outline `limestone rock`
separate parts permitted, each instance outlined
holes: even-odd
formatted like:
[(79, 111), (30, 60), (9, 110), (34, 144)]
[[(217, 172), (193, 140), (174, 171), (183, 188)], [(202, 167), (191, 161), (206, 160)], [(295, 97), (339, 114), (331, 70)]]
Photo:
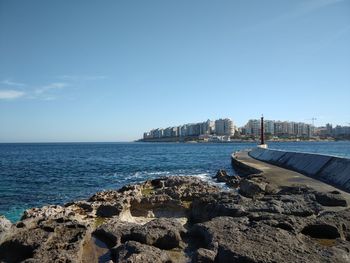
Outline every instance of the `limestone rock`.
[(133, 241), (129, 241), (124, 244), (116, 248), (113, 252), (116, 262), (123, 263), (170, 263), (171, 261), (167, 253), (155, 247), (143, 244)]
[(119, 215), (123, 210), (123, 206), (119, 203), (103, 203), (98, 207), (96, 211), (96, 215), (102, 217), (112, 217), (116, 215)]
[(238, 176), (229, 176), (225, 170), (219, 170), (214, 178), (219, 182), (225, 182), (228, 186), (233, 187), (237, 187), (239, 184), (241, 180), (242, 179)]
[(245, 179), (241, 181), (239, 191), (240, 194), (246, 197), (253, 198), (255, 198), (260, 197), (264, 195), (266, 186), (267, 184), (263, 182), (257, 182), (252, 180), (246, 179)]
[[(94, 262), (98, 260), (118, 262), (282, 262), (350, 262), (350, 209), (343, 207), (344, 202), (339, 192), (320, 193), (306, 186), (296, 185), (279, 188), (270, 185), (264, 174), (249, 175), (241, 181), (241, 191), (223, 189), (195, 177), (183, 176), (163, 177), (138, 184), (125, 186), (118, 190), (103, 191), (94, 195), (86, 201), (75, 201), (62, 206), (54, 205), (28, 209), (18, 223), (12, 224), (1, 216), (0, 220), (0, 262), (80, 262), (85, 263)], [(332, 208), (326, 206), (337, 205)]]
[(192, 203), (191, 212), (190, 217), (192, 222), (204, 222), (209, 220), (215, 217), (222, 216), (226, 216), (239, 217), (247, 215), (247, 213), (243, 205), (245, 201), (243, 197), (232, 192), (222, 192), (209, 195), (204, 195), (196, 199)]
[(341, 192), (334, 191), (336, 192), (331, 192), (327, 193), (317, 192), (315, 193), (316, 201), (322, 205), (325, 206), (341, 206), (345, 207), (347, 206), (347, 202), (345, 198), (339, 193)]
[(130, 234), (124, 236), (123, 238), (126, 240), (130, 240), (137, 241), (144, 244), (152, 245), (161, 249), (171, 249), (179, 246), (180, 242), (182, 239), (181, 237), (186, 231), (182, 225), (174, 219), (163, 218), (159, 218), (153, 220), (146, 224), (141, 226), (136, 226), (131, 229)]
[(12, 225), (12, 223), (5, 217), (1, 215), (0, 216), (0, 245), (1, 243), (6, 237)]
[(214, 263), (216, 255), (216, 254), (214, 251), (202, 248), (199, 248), (195, 253), (192, 260), (192, 263)]
[(191, 233), (202, 237), (205, 242), (205, 247), (211, 250), (217, 251), (216, 262), (283, 262), (287, 259), (291, 262), (331, 262), (332, 256), (332, 252), (330, 248), (326, 253), (323, 248), (316, 246), (310, 246), (297, 235), (282, 229), (272, 227), (260, 222), (251, 225), (248, 218), (216, 217), (210, 221), (200, 224), (195, 225)]
[(98, 227), (93, 233), (94, 237), (95, 236), (105, 243), (110, 247), (119, 246), (121, 243), (123, 237), (130, 235), (130, 232), (133, 227), (137, 226), (137, 224), (128, 222), (122, 221), (119, 219), (113, 219)]
[(20, 228), (15, 230), (0, 246), (0, 261), (9, 262), (17, 262), (30, 259), (30, 262), (57, 262), (60, 260), (74, 262), (80, 262), (81, 251), (85, 236), (87, 232), (87, 227), (76, 222), (71, 221), (59, 223), (55, 220), (50, 219), (39, 222), (39, 223), (36, 227), (28, 228)]

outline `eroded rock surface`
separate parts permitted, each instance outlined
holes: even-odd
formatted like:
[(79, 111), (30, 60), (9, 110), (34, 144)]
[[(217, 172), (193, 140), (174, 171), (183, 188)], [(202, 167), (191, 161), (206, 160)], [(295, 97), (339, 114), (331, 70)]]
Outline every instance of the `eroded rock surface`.
[(321, 193), (305, 186), (278, 187), (269, 183), (263, 174), (253, 175), (235, 180), (234, 184), (229, 183), (232, 178), (227, 179), (227, 173), (220, 171), (219, 180), (235, 186), (228, 190), (194, 177), (165, 177), (138, 184), (126, 186), (118, 190), (111, 190), (97, 193), (87, 200), (68, 203), (64, 206), (52, 205), (27, 210), (20, 221), (12, 225), (4, 218), (0, 217), (0, 262), (162, 262), (325, 262), (350, 262), (350, 210), (340, 193)]

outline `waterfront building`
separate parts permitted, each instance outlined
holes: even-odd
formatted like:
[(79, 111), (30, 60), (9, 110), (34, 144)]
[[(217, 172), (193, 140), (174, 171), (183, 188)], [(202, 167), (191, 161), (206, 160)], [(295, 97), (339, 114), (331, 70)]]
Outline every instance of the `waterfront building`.
[(227, 118), (225, 119), (221, 119), (217, 121), (212, 121), (208, 119), (207, 121), (198, 123), (191, 123), (177, 126), (173, 127), (168, 127), (164, 129), (161, 128), (153, 129), (151, 131), (143, 133), (143, 138), (146, 139), (170, 138), (177, 137), (198, 137), (198, 139), (200, 135), (205, 135), (203, 138), (207, 136), (214, 135), (217, 126), (221, 136), (234, 136), (235, 128), (232, 120)]
[(350, 134), (350, 126), (343, 126), (337, 125), (334, 129), (334, 135), (337, 137), (345, 136), (349, 136)]
[(249, 120), (245, 127), (246, 133), (247, 135), (258, 136), (260, 135), (260, 120), (254, 119), (250, 119), (252, 120)]
[(187, 135), (187, 125), (184, 125), (180, 126), (180, 132), (179, 136), (182, 137), (188, 136)]
[(223, 136), (225, 135), (229, 136), (233, 136), (235, 131), (235, 129), (233, 121), (230, 119), (226, 118), (224, 119), (220, 119), (215, 121), (215, 134), (219, 136)]
[[(244, 133), (242, 134), (251, 135), (256, 137), (260, 136), (261, 122), (260, 120), (256, 119), (252, 119), (248, 121), (248, 122), (244, 127), (242, 131)], [(275, 121), (271, 120), (264, 120), (264, 130), (265, 134), (274, 135), (275, 133)]]
[[(310, 137), (312, 133), (312, 126), (308, 124), (304, 123), (298, 123), (294, 122), (284, 121), (264, 120), (264, 130), (265, 134), (267, 134), (282, 137)], [(260, 137), (260, 120), (256, 119), (251, 119), (253, 120), (249, 120), (242, 130), (244, 135), (250, 135), (256, 137)]]
[(272, 120), (265, 120), (264, 123), (264, 128), (265, 134), (274, 135), (275, 131), (274, 130), (274, 123), (276, 123)]
[(171, 131), (172, 133), (171, 127), (167, 127), (169, 128), (164, 129), (164, 133), (163, 136), (166, 137), (171, 137), (172, 135)]
[(214, 133), (215, 131), (215, 122), (208, 119), (206, 122), (200, 123), (200, 134), (203, 135), (209, 135)]

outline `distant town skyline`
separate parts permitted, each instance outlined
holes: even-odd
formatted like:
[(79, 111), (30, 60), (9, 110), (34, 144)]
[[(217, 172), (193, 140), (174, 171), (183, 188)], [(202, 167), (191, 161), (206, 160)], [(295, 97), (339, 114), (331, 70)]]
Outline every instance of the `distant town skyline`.
[[(246, 124), (240, 127), (237, 126), (231, 118), (222, 118), (215, 120), (209, 120), (192, 123), (185, 123), (180, 125), (170, 126), (165, 128), (161, 127), (154, 128), (149, 131), (144, 132), (141, 141), (150, 142), (184, 142), (188, 141), (211, 142), (228, 142), (234, 140), (249, 140), (261, 137), (262, 119), (264, 123), (264, 138), (273, 140), (296, 139), (312, 140), (317, 139), (350, 139), (350, 123), (348, 126), (334, 125), (328, 123), (324, 126), (316, 126), (313, 124), (303, 122), (274, 120), (261, 118), (248, 120)], [(317, 119), (313, 118), (312, 123)]]
[(237, 126), (242, 126), (250, 119), (258, 119), (263, 113), (266, 119), (283, 120), (310, 123), (312, 118), (316, 118), (315, 125), (322, 126), (328, 123), (343, 125), (350, 123), (350, 15), (350, 0), (302, 0), (288, 1), (266, 0), (212, 2), (208, 0), (151, 1), (86, 1), (2, 0), (0, 7), (0, 142), (94, 142), (133, 141), (154, 127), (166, 127), (209, 119), (232, 118)]

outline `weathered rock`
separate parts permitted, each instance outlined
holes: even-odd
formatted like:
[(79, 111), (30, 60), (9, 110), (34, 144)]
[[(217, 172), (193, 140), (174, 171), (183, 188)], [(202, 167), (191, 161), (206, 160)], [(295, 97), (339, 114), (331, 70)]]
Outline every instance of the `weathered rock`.
[(41, 218), (60, 217), (66, 215), (66, 211), (64, 207), (57, 205), (50, 205), (48, 206), (44, 206), (40, 208), (33, 208), (29, 209), (24, 212), (22, 217), (21, 220), (32, 218)]
[(93, 233), (94, 237), (95, 236), (105, 243), (110, 247), (119, 246), (121, 243), (123, 237), (130, 235), (131, 229), (136, 226), (137, 226), (137, 224), (128, 222), (125, 222), (118, 219), (113, 219), (98, 227)]
[(84, 238), (87, 232), (87, 227), (76, 222), (71, 221), (62, 223), (50, 219), (48, 220), (41, 221), (37, 227), (29, 228), (18, 228), (0, 246), (0, 262), (17, 262), (30, 259), (30, 262), (62, 262), (80, 262), (81, 258), (81, 254)]
[(112, 217), (116, 215), (119, 215), (123, 210), (123, 206), (119, 203), (113, 203), (115, 204), (109, 203), (104, 203), (99, 206), (96, 211), (96, 215), (102, 217)]
[(124, 244), (116, 248), (113, 252), (116, 262), (125, 263), (170, 263), (171, 260), (167, 253), (155, 247), (143, 244), (133, 241), (129, 241)]
[(267, 183), (263, 182), (258, 182), (251, 180), (247, 179), (245, 179), (241, 181), (239, 191), (240, 194), (246, 197), (253, 198), (255, 198), (263, 196), (265, 192), (265, 190)]
[(192, 261), (192, 263), (213, 263), (215, 260), (216, 254), (214, 251), (202, 248), (199, 248), (194, 254)]
[(229, 176), (225, 170), (218, 170), (218, 171), (214, 177), (216, 179), (217, 179), (218, 182), (226, 182), (228, 177), (229, 177)]
[(117, 200), (121, 197), (121, 195), (118, 191), (112, 190), (107, 191), (99, 192), (90, 197), (88, 201), (90, 202), (94, 202), (98, 201), (103, 202), (113, 202)]
[(283, 262), (286, 258), (291, 262), (332, 262), (332, 258), (335, 252), (332, 248), (323, 248), (314, 243), (310, 244), (304, 241), (297, 235), (282, 229), (272, 227), (261, 222), (256, 222), (252, 226), (247, 218), (217, 217), (205, 223), (195, 225), (191, 232), (194, 235), (201, 236), (206, 244), (206, 248), (217, 251), (216, 262)]
[(226, 216), (239, 217), (247, 215), (247, 213), (243, 205), (244, 201), (243, 197), (236, 194), (232, 192), (222, 192), (209, 195), (204, 195), (196, 199), (192, 202), (190, 218), (192, 222), (204, 222), (209, 220), (215, 217), (222, 216)]
[(331, 211), (325, 212), (316, 217), (306, 221), (302, 233), (311, 237), (318, 238), (333, 239), (340, 238), (347, 241), (350, 241), (350, 209), (341, 210), (336, 212)]
[[(63, 206), (48, 206), (26, 210), (22, 220), (13, 225), (0, 218), (0, 233), (6, 233), (0, 246), (0, 262), (81, 262), (86, 263), (100, 259), (108, 261), (112, 251), (114, 262), (257, 262), (350, 262), (350, 209), (344, 209), (341, 196), (335, 192), (323, 194), (303, 185), (298, 185), (279, 188), (270, 184), (262, 173), (248, 176), (242, 180), (240, 194), (235, 190), (227, 191), (194, 177), (178, 176), (157, 179), (134, 185), (125, 186), (119, 190), (107, 191), (95, 194), (87, 201), (78, 201), (69, 203)], [(188, 233), (182, 225), (187, 221)], [(336, 203), (338, 207), (326, 208)]]
[(5, 217), (1, 215), (0, 216), (0, 245), (1, 243), (6, 237), (12, 225), (12, 223)]
[(340, 234), (336, 226), (328, 224), (322, 223), (314, 223), (316, 224), (307, 225), (302, 231), (303, 234), (314, 238), (327, 239), (335, 239), (340, 237)]
[(71, 203), (79, 207), (85, 211), (86, 212), (92, 212), (93, 210), (92, 204), (89, 202), (83, 201), (79, 201), (77, 202)]
[(189, 201), (200, 196), (204, 194), (208, 194), (220, 192), (220, 188), (211, 184), (200, 179), (195, 177), (185, 176), (173, 176), (166, 178), (163, 183), (164, 188), (156, 190), (156, 193), (159, 194), (163, 193), (177, 200), (185, 201)]
[(238, 176), (229, 176), (225, 170), (219, 170), (216, 175), (216, 176), (212, 177), (214, 178), (219, 182), (225, 182), (226, 184), (227, 185), (231, 187), (238, 187), (239, 184), (241, 180), (242, 179)]
[(130, 240), (137, 241), (144, 244), (152, 245), (161, 249), (171, 249), (179, 246), (181, 240), (182, 240), (181, 236), (185, 234), (186, 230), (176, 219), (160, 218), (159, 219), (155, 219), (141, 226), (136, 226), (131, 229), (130, 234), (123, 236), (123, 240)]
[(311, 193), (315, 191), (311, 188), (305, 185), (293, 185), (291, 186), (285, 186), (281, 187), (281, 190), (277, 193), (280, 195), (301, 195)]
[(340, 206), (345, 207), (347, 206), (347, 202), (345, 198), (339, 193), (341, 192), (331, 192), (327, 193), (317, 192), (315, 194), (316, 201), (322, 205), (325, 206)]
[(148, 217), (149, 214), (155, 215), (157, 217), (172, 217), (185, 216), (188, 209), (180, 200), (174, 199), (168, 195), (164, 193), (160, 194), (149, 196), (141, 198), (136, 198), (131, 201), (130, 206), (130, 211), (133, 216), (140, 217)]

